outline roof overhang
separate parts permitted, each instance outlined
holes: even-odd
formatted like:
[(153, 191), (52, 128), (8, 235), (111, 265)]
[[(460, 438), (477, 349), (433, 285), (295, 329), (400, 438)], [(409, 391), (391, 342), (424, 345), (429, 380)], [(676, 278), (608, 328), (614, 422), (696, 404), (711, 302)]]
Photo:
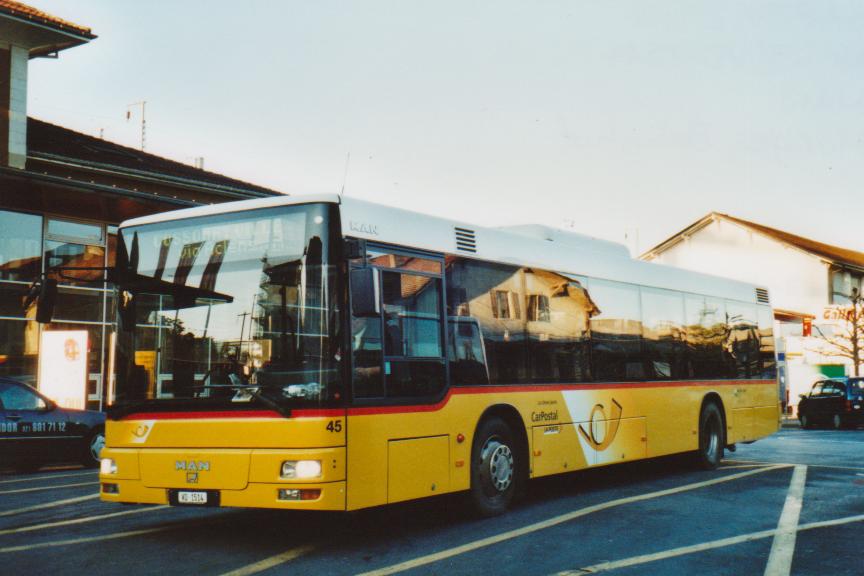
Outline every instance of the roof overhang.
[(86, 43), (97, 37), (85, 29), (77, 29), (70, 26), (47, 24), (26, 16), (7, 12), (0, 8), (0, 36), (3, 40), (3, 44), (9, 44), (22, 47), (28, 50), (30, 58), (52, 55), (66, 49)]

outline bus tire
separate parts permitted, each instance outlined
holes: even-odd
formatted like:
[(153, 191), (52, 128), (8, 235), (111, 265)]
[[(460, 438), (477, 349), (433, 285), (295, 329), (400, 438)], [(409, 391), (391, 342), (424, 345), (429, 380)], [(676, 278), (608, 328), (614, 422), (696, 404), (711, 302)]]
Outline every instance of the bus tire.
[(482, 421), (475, 434), (472, 446), (470, 498), (475, 509), (481, 516), (488, 517), (500, 515), (508, 509), (519, 487), (521, 476), (518, 472), (520, 455), (512, 429), (501, 418), (493, 417)]
[(703, 404), (699, 420), (699, 446), (696, 453), (697, 466), (705, 470), (714, 470), (719, 466), (724, 454), (725, 436), (724, 432), (723, 417), (720, 409), (714, 401)]

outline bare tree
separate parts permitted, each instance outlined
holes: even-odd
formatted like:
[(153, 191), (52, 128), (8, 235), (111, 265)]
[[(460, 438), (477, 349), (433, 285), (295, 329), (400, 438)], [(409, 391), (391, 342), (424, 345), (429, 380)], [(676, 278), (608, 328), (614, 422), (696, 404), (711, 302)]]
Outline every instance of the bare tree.
[(852, 288), (848, 305), (840, 309), (841, 321), (838, 329), (831, 334), (826, 334), (819, 326), (814, 326), (818, 336), (824, 343), (822, 352), (828, 355), (842, 357), (851, 360), (854, 376), (860, 376), (861, 367), (864, 362), (864, 297), (857, 288)]

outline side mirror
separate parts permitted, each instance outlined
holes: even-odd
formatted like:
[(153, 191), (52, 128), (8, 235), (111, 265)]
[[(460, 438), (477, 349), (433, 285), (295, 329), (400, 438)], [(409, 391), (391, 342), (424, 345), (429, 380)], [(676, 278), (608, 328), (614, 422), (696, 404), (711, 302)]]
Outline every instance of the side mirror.
[(57, 407), (57, 403), (52, 400), (48, 399), (47, 401), (46, 399), (46, 406), (44, 409), (45, 412), (49, 412), (54, 411)]
[(118, 300), (117, 312), (118, 320), (118, 330), (128, 332), (134, 331), (136, 319), (136, 305), (134, 296), (131, 292), (125, 291), (116, 291), (116, 297)]
[(56, 279), (44, 277), (39, 280), (33, 282), (29, 288), (28, 292), (24, 298), (23, 305), (25, 313), (34, 305), (36, 306), (35, 320), (39, 323), (50, 323), (52, 319), (58, 291)]
[(374, 317), (380, 315), (380, 297), (379, 276), (376, 269), (369, 267), (354, 269), (350, 271), (351, 292), (352, 314), (356, 317)]
[(802, 399), (804, 399), (808, 397), (808, 394), (804, 393), (806, 394), (799, 394), (799, 398)]

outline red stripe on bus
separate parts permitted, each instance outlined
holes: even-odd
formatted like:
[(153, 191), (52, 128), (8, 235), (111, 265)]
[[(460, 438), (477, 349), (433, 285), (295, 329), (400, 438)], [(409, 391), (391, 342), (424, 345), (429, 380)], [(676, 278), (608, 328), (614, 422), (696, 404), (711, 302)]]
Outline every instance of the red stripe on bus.
[[(502, 394), (532, 392), (554, 392), (644, 388), (708, 387), (736, 385), (777, 385), (775, 380), (716, 380), (714, 381), (679, 381), (646, 383), (642, 382), (598, 384), (549, 384), (509, 386), (505, 385), (496, 385), (461, 387), (451, 387), (443, 399), (434, 404), (357, 407), (347, 409), (300, 409), (291, 411), (293, 417), (302, 418), (327, 417), (338, 417), (346, 415), (364, 415), (431, 412), (441, 410), (455, 394)], [(255, 411), (167, 412), (131, 414), (123, 417), (122, 420), (224, 419), (285, 418), (275, 411), (263, 410)]]
[(235, 411), (177, 412), (134, 413), (122, 417), (121, 420), (163, 420), (186, 419), (212, 419), (235, 418), (283, 418), (278, 412), (270, 410), (250, 411)]

